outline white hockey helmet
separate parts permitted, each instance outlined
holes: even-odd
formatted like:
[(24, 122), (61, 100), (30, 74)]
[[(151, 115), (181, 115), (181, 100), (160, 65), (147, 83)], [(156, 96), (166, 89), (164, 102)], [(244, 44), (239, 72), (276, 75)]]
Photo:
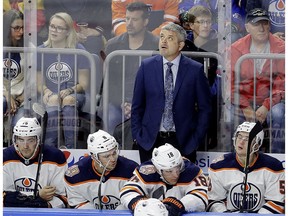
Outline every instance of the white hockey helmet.
[(169, 143), (165, 143), (165, 144), (157, 148), (154, 148), (154, 149), (152, 153), (152, 158), (151, 160), (153, 164), (156, 168), (158, 173), (162, 176), (162, 170), (167, 170), (175, 167), (179, 165), (181, 165), (181, 171), (184, 165), (183, 159), (178, 149), (177, 149), (170, 144)]
[(160, 200), (153, 198), (148, 198), (150, 199), (141, 200), (138, 202), (135, 208), (134, 212), (134, 216), (168, 216), (169, 214), (169, 213), (165, 206)]
[[(238, 126), (234, 134), (233, 140), (234, 148), (236, 145), (236, 139), (239, 132), (245, 132), (250, 133), (252, 129), (253, 129), (256, 124), (255, 122), (244, 122)], [(252, 143), (252, 149), (251, 153), (258, 152), (263, 142), (264, 137), (264, 133), (262, 129), (255, 137), (255, 141), (256, 142)]]
[(41, 125), (35, 117), (33, 118), (21, 117), (23, 118), (20, 118), (14, 127), (13, 132), (13, 141), (15, 141), (16, 136), (22, 137), (35, 136), (36, 136), (38, 141), (39, 142), (42, 131)]
[(115, 138), (108, 133), (102, 130), (99, 130), (91, 135), (90, 133), (87, 140), (88, 150), (95, 158), (95, 159), (99, 160), (98, 155), (99, 153), (103, 153), (111, 150), (115, 148), (118, 152), (118, 144)]

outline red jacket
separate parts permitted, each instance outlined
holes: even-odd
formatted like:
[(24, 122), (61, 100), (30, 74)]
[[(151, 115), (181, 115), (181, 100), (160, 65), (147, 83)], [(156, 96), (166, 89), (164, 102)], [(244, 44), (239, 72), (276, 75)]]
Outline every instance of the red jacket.
[[(245, 108), (249, 106), (253, 107), (254, 77), (254, 64), (253, 59), (247, 59), (242, 62), (240, 72), (240, 82), (239, 86), (240, 100), (240, 108)], [(256, 104), (260, 106), (263, 105), (270, 111), (270, 59), (267, 59), (264, 65), (261, 73), (256, 72)], [(284, 99), (285, 83), (285, 59), (277, 59), (272, 61), (272, 69), (273, 73), (272, 78), (273, 81), (272, 86), (272, 106), (280, 102), (283, 96)], [(245, 54), (250, 53), (251, 35), (249, 34), (235, 42), (231, 46), (231, 86), (232, 102), (234, 105), (235, 77), (235, 65), (237, 61), (241, 56)], [(269, 37), (270, 47), (270, 53), (285, 54), (285, 42), (282, 40), (274, 36), (270, 33)]]
[[(159, 35), (160, 33), (161, 27), (169, 22), (178, 22), (178, 4), (179, 0), (142, 0), (144, 3), (152, 5), (152, 11), (161, 10), (159, 11), (164, 11), (164, 18), (165, 22), (158, 27), (159, 28), (154, 29), (152, 33), (155, 35)], [(126, 32), (126, 6), (131, 3), (137, 1), (135, 0), (112, 0), (112, 21), (113, 31), (116, 36)], [(148, 21), (152, 22), (152, 19)]]

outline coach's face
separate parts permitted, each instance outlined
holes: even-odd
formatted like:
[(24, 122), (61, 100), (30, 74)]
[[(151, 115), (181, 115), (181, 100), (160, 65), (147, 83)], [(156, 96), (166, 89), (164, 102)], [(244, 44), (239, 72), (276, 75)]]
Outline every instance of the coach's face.
[(172, 31), (164, 30), (163, 29), (160, 33), (159, 48), (160, 54), (164, 57), (169, 61), (171, 61), (176, 58), (179, 54), (181, 50), (184, 46), (185, 44), (184, 42), (180, 42), (177, 36), (176, 32)]
[(24, 158), (28, 159), (29, 158), (34, 154), (35, 149), (37, 145), (37, 138), (36, 136), (32, 136), (22, 137), (18, 136), (20, 137), (17, 137), (15, 143), (18, 149), (18, 150)]

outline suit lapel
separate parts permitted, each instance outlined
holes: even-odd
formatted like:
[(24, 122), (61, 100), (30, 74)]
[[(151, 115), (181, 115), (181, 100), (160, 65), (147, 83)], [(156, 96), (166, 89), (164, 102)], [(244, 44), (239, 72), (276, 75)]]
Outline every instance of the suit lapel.
[(159, 88), (160, 93), (164, 95), (165, 95), (164, 90), (164, 83), (163, 66), (163, 60), (161, 55), (159, 55), (155, 58), (155, 62), (156, 62), (154, 69), (155, 68), (156, 79), (156, 83), (160, 83), (162, 87), (163, 88)]
[(173, 99), (175, 99), (178, 92), (183, 82), (185, 75), (187, 72), (189, 68), (187, 68), (186, 63), (186, 61), (182, 54), (181, 57), (179, 64), (177, 75), (175, 86), (174, 90)]

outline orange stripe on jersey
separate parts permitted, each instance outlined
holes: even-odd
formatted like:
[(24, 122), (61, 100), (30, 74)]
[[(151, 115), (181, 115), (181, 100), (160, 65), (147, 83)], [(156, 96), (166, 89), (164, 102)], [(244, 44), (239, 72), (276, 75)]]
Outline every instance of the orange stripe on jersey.
[(283, 214), (284, 212), (284, 208), (275, 204), (274, 202), (270, 201), (269, 200), (266, 204), (270, 206), (272, 208), (276, 210), (280, 213)]
[(261, 168), (253, 170), (256, 171), (266, 170), (273, 173), (280, 173), (284, 172), (284, 168), (283, 170), (276, 171), (266, 167), (263, 167)]
[(136, 188), (132, 186), (126, 185), (128, 186), (124, 186), (120, 191), (121, 194), (123, 191), (130, 190), (142, 195), (145, 195), (140, 192), (142, 191), (140, 191)]
[(78, 204), (75, 208), (79, 208), (84, 205), (88, 203), (90, 201), (86, 201), (86, 202)]
[(135, 173), (140, 180), (146, 184), (160, 184), (165, 185), (165, 183), (161, 181), (153, 182), (148, 182), (144, 181), (144, 180), (139, 173), (137, 169), (135, 169)]
[(205, 197), (208, 201), (208, 195), (207, 194), (197, 190), (193, 190), (195, 191), (191, 191), (190, 194), (200, 194), (198, 195)]

